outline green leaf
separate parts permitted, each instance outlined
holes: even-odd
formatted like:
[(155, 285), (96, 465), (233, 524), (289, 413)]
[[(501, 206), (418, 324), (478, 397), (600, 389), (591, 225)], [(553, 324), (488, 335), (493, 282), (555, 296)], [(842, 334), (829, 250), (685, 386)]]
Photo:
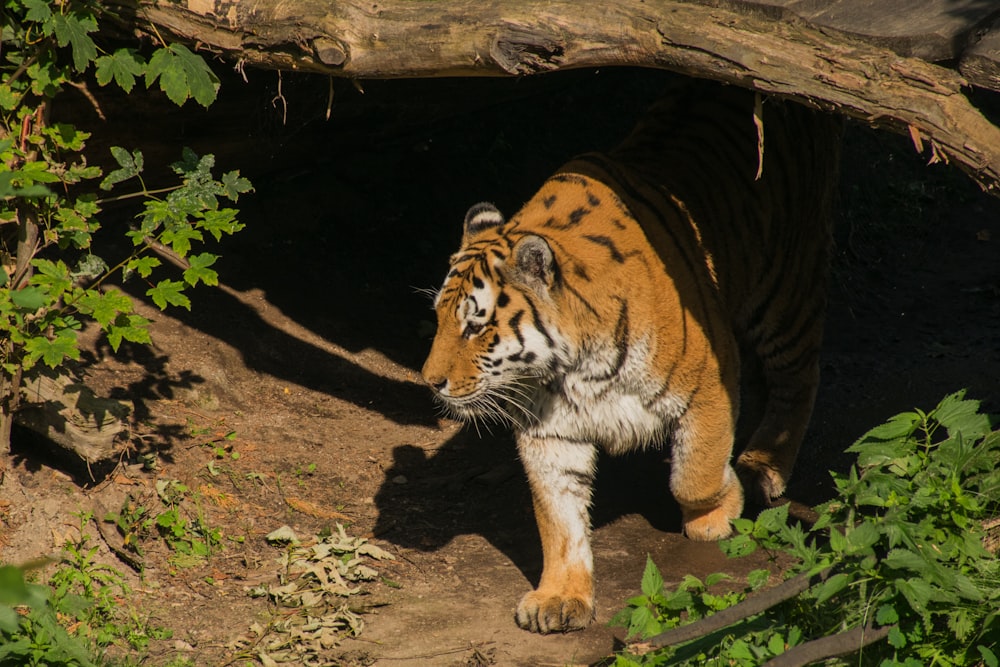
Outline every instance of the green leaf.
[(74, 69), (82, 73), (97, 56), (96, 46), (88, 33), (96, 32), (98, 28), (96, 19), (92, 14), (79, 15), (70, 13), (68, 14), (54, 14), (53, 19), (53, 25), (58, 44), (62, 47), (70, 45), (71, 47)]
[(992, 426), (990, 417), (979, 412), (981, 401), (964, 398), (966, 391), (962, 390), (944, 398), (930, 415), (948, 430), (948, 434), (953, 437), (961, 432), (966, 438), (976, 439), (981, 438), (991, 431)]
[(182, 106), (189, 97), (190, 91), (184, 70), (170, 58), (170, 66), (164, 69), (159, 78), (160, 84), (160, 88), (166, 93), (168, 98), (178, 106)]
[(894, 626), (895, 627), (890, 628), (887, 640), (890, 645), (897, 649), (901, 649), (905, 647), (907, 643), (905, 635), (899, 628)]
[[(14, 635), (19, 632), (21, 616), (11, 607), (0, 605), (0, 633), (5, 633), (9, 635)], [(4, 649), (0, 647), (0, 661), (3, 661), (3, 653)], [(5, 646), (10, 646), (16, 642), (7, 642)]]
[(857, 454), (859, 445), (869, 440), (892, 440), (909, 437), (922, 421), (921, 415), (915, 412), (904, 412), (891, 417), (887, 422), (870, 430), (846, 450)]
[(773, 633), (767, 643), (767, 647), (771, 654), (777, 656), (785, 652), (785, 642), (784, 638), (781, 634)]
[(97, 58), (96, 65), (96, 78), (100, 86), (106, 85), (113, 79), (119, 87), (126, 92), (130, 92), (134, 86), (136, 78), (145, 72), (145, 63), (141, 56), (134, 50), (125, 48), (119, 48), (113, 54)]
[(986, 667), (1000, 667), (1000, 662), (994, 652), (990, 648), (980, 645), (977, 648), (981, 656)]
[(54, 123), (53, 125), (43, 128), (43, 132), (47, 137), (51, 138), (58, 147), (75, 152), (82, 150), (85, 141), (90, 137), (90, 133), (79, 130), (71, 124), (63, 123)]
[(81, 312), (92, 317), (105, 329), (118, 318), (120, 313), (130, 313), (133, 307), (131, 300), (127, 295), (117, 291), (99, 292), (93, 289), (82, 296), (76, 303)]
[(647, 637), (659, 632), (660, 626), (651, 610), (647, 607), (639, 607), (633, 611), (627, 629), (627, 636), (638, 636)]
[(86, 279), (95, 279), (103, 275), (108, 272), (110, 268), (104, 260), (98, 256), (88, 253), (79, 260), (71, 275), (75, 280), (83, 278)]
[(110, 326), (106, 328), (106, 334), (111, 347), (116, 353), (123, 339), (139, 344), (148, 344), (152, 343), (148, 328), (150, 321), (138, 315), (132, 314), (120, 314)]
[(208, 107), (215, 101), (219, 87), (219, 80), (207, 65), (203, 58), (193, 53), (183, 45), (178, 43), (173, 43), (169, 47), (176, 57), (184, 73), (186, 82), (191, 97), (204, 107)]
[(897, 589), (904, 597), (909, 604), (912, 610), (924, 618), (928, 618), (927, 606), (933, 597), (934, 591), (930, 583), (920, 578), (913, 578), (906, 580), (898, 579), (894, 582)]
[(26, 603), (28, 600), (28, 589), (24, 579), (23, 572), (21, 568), (9, 565), (0, 566), (0, 605), (17, 605)]
[(739, 517), (732, 520), (732, 525), (737, 534), (742, 535), (748, 535), (752, 533), (754, 526), (754, 521), (746, 518)]
[(225, 196), (232, 201), (238, 201), (238, 195), (253, 190), (252, 185), (249, 180), (240, 176), (239, 170), (227, 172), (223, 175), (221, 179)]
[(764, 588), (770, 582), (770, 571), (766, 569), (755, 569), (747, 574), (747, 582), (748, 586), (753, 592)]
[(223, 234), (231, 235), (243, 229), (244, 225), (236, 220), (237, 210), (229, 208), (223, 208), (218, 210), (206, 210), (200, 215), (201, 221), (197, 225), (209, 232), (217, 241), (221, 240)]
[(161, 262), (158, 258), (152, 257), (141, 257), (130, 260), (126, 266), (128, 271), (136, 271), (141, 277), (145, 278), (150, 276), (153, 269), (160, 266)]
[(144, 158), (141, 151), (136, 151), (130, 152), (123, 148), (116, 146), (112, 146), (110, 150), (113, 157), (119, 165), (119, 169), (114, 170), (108, 174), (99, 186), (103, 190), (108, 191), (116, 184), (132, 178), (136, 176), (142, 172), (144, 167)]
[(893, 624), (898, 622), (899, 617), (894, 606), (887, 604), (879, 608), (876, 614), (876, 622), (880, 625), (884, 626)]
[(183, 294), (184, 285), (181, 281), (163, 280), (155, 286), (149, 289), (146, 293), (162, 311), (169, 305), (179, 306), (190, 310), (191, 304), (189, 298)]
[(703, 585), (707, 588), (714, 586), (719, 583), (730, 580), (731, 578), (728, 574), (721, 572), (717, 572), (713, 573), (706, 574)]
[(214, 165), (214, 155), (208, 154), (200, 158), (191, 148), (185, 146), (182, 149), (181, 159), (171, 164), (171, 168), (179, 175), (194, 175), (199, 174), (207, 176)]
[(0, 109), (7, 111), (11, 111), (15, 109), (19, 103), (22, 97), (19, 93), (15, 92), (8, 84), (0, 83)]
[(28, 10), (25, 16), (25, 20), (41, 23), (47, 22), (53, 16), (50, 6), (50, 0), (22, 0), (24, 7)]
[(45, 290), (35, 286), (28, 286), (11, 293), (11, 301), (19, 308), (33, 312), (36, 311), (48, 302), (48, 296)]
[(172, 250), (182, 257), (186, 257), (191, 249), (191, 240), (201, 241), (203, 237), (199, 231), (190, 226), (181, 224), (174, 227), (163, 232), (160, 239), (165, 244), (170, 246)]
[(61, 177), (48, 171), (49, 163), (44, 161), (31, 161), (23, 164), (19, 171), (20, 178), (27, 184), (39, 182), (46, 183), (58, 182)]
[(219, 84), (218, 80), (201, 58), (180, 44), (172, 44), (165, 48), (158, 49), (150, 59), (146, 67), (145, 82), (148, 88), (159, 78), (160, 87), (167, 95), (169, 99), (180, 107), (191, 96), (200, 104), (207, 107), (215, 100)]
[(650, 598), (661, 594), (663, 589), (664, 581), (660, 572), (651, 557), (647, 553), (647, 560), (641, 582), (641, 590), (643, 594)]
[(976, 627), (976, 622), (973, 617), (970, 609), (962, 607), (951, 609), (947, 615), (947, 623), (948, 627), (960, 641), (965, 641)]
[(776, 507), (766, 509), (760, 512), (754, 523), (754, 536), (760, 538), (772, 534), (777, 533), (788, 525), (788, 520), (789, 504), (784, 504)]
[(739, 534), (734, 537), (719, 541), (719, 547), (728, 558), (742, 558), (755, 552), (757, 548), (757, 543), (750, 535), (744, 534)]
[(46, 197), (52, 194), (51, 190), (43, 185), (30, 185), (26, 187), (13, 186), (13, 182), (15, 178), (21, 176), (21, 171), (0, 171), (0, 199), (10, 199), (15, 197), (33, 199)]
[(848, 548), (848, 553), (856, 553), (868, 550), (878, 542), (881, 537), (881, 534), (877, 526), (871, 521), (865, 521), (849, 529), (846, 535)]
[(55, 338), (37, 337), (29, 339), (25, 344), (25, 352), (30, 365), (40, 359), (50, 368), (54, 368), (62, 364), (66, 358), (77, 360), (81, 357), (78, 347), (75, 332), (64, 329), (56, 334)]
[(72, 288), (72, 280), (68, 266), (61, 260), (55, 262), (42, 259), (36, 259), (31, 262), (36, 271), (31, 280), (31, 284), (46, 289), (48, 299), (53, 300), (60, 298), (62, 294)]
[(816, 593), (815, 604), (820, 605), (845, 588), (850, 581), (850, 576), (845, 573), (839, 573), (830, 577), (820, 585)]
[(883, 562), (890, 567), (897, 569), (909, 570), (916, 573), (924, 575), (931, 575), (935, 568), (923, 555), (909, 549), (893, 549), (888, 553)]
[(186, 269), (183, 274), (184, 279), (189, 285), (193, 286), (197, 284), (199, 280), (207, 285), (214, 286), (218, 285), (218, 276), (217, 272), (207, 267), (212, 266), (218, 258), (218, 256), (210, 253), (202, 253), (198, 255), (193, 255), (188, 258), (190, 268)]

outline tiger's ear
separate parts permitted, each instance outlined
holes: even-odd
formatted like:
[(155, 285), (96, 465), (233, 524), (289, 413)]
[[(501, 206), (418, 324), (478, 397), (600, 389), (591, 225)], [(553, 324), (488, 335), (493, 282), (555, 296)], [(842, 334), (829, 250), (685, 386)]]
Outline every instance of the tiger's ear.
[(487, 202), (481, 202), (471, 207), (467, 213), (464, 222), (463, 247), (466, 242), (485, 230), (501, 226), (505, 223), (504, 215), (492, 204)]
[(553, 252), (545, 239), (536, 235), (526, 235), (515, 244), (513, 251), (513, 278), (539, 291), (551, 289), (555, 282), (557, 269)]

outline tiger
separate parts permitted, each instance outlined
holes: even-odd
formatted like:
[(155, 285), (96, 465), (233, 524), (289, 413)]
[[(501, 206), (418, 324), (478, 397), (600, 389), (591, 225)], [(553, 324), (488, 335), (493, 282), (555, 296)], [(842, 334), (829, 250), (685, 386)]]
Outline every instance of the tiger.
[[(514, 616), (519, 627), (542, 634), (582, 629), (593, 620), (595, 603), (589, 515), (598, 450), (614, 455), (653, 446), (670, 446), (669, 489), (681, 509), (682, 532), (693, 541), (725, 538), (744, 509), (744, 486), (749, 497), (765, 503), (784, 494), (816, 400), (842, 121), (834, 115), (737, 87), (699, 82), (683, 86), (655, 104), (623, 141), (609, 152), (584, 154), (561, 166), (509, 220), (491, 203), (474, 204), (465, 217), (461, 243), (434, 301), (438, 327), (421, 374), (448, 415), (464, 421), (493, 420), (510, 425), (529, 484), (544, 562), (538, 587), (522, 596)], [(747, 442), (733, 464), (742, 372), (749, 367), (761, 378), (762, 408)]]

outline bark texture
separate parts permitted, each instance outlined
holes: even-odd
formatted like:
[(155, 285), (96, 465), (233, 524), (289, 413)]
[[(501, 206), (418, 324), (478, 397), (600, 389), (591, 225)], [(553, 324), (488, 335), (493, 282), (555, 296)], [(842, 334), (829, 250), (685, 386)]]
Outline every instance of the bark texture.
[(292, 3), (273, 0), (187, 0), (186, 4), (161, 0), (126, 0), (117, 6), (125, 24), (138, 31), (181, 40), (221, 55), (238, 65), (314, 72), (348, 78), (382, 78), (531, 75), (563, 69), (627, 65), (660, 68), (734, 84), (801, 101), (909, 135), (930, 160), (951, 160), (991, 192), (1000, 184), (1000, 130), (971, 103), (962, 90), (969, 85), (956, 71), (862, 41), (854, 35), (812, 24), (786, 12), (777, 18), (765, 12), (675, 0), (646, 0), (640, 3), (587, 0), (514, 0), (482, 2), (467, 0), (304, 0)]

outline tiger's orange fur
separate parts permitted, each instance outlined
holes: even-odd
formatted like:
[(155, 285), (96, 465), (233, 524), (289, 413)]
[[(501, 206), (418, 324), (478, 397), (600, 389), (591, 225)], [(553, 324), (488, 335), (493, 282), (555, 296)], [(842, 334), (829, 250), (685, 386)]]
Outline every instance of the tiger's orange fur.
[[(589, 154), (568, 163), (508, 222), (488, 203), (470, 209), (462, 242), (436, 300), (438, 330), (422, 373), (448, 411), (459, 419), (500, 419), (511, 424), (530, 484), (545, 562), (539, 587), (522, 598), (515, 615), (520, 626), (540, 633), (584, 628), (593, 618), (593, 591), (589, 509), (597, 447), (612, 453), (671, 444), (670, 488), (682, 510), (684, 533), (696, 540), (724, 538), (743, 507), (742, 477), (750, 493), (767, 500), (783, 493), (811, 413), (817, 385), (832, 197), (839, 144), (838, 122), (796, 105), (770, 101), (765, 105), (762, 179), (758, 179), (758, 136), (753, 121), (753, 93), (697, 83), (658, 104), (627, 140), (608, 155)], [(766, 388), (763, 412), (735, 468), (731, 465), (738, 412), (741, 363), (758, 367)]]

